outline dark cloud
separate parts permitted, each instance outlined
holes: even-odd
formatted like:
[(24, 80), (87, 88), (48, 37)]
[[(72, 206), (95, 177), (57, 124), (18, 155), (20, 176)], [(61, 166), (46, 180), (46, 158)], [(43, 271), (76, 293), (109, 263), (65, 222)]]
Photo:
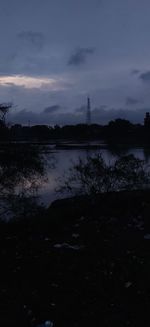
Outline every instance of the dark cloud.
[(58, 105), (55, 105), (47, 107), (42, 111), (46, 114), (50, 114), (54, 113), (59, 110), (60, 110), (60, 106)]
[[(47, 114), (46, 112), (43, 116), (43, 112), (37, 113), (30, 110), (25, 110), (25, 109), (18, 112), (9, 114), (9, 123), (19, 123), (27, 125), (30, 120), (31, 125), (38, 124), (42, 124), (53, 125), (57, 124), (61, 125), (71, 124), (86, 123), (86, 111), (82, 111), (82, 109), (79, 113), (77, 108), (74, 112), (58, 113), (57, 111), (52, 115)], [(143, 123), (145, 112), (150, 111), (150, 109), (146, 107), (145, 108), (128, 110), (123, 108), (117, 109), (113, 108), (107, 109), (102, 106), (98, 107), (100, 108), (96, 108), (91, 111), (91, 119), (92, 123), (97, 123), (102, 125), (106, 124), (110, 121), (118, 118), (127, 119), (134, 123)]]
[(88, 54), (89, 55), (92, 55), (94, 53), (95, 49), (91, 47), (86, 47), (88, 48), (79, 48), (75, 50), (73, 54), (72, 53), (68, 61), (68, 65), (70, 65), (77, 66), (85, 63), (87, 59)]
[(146, 72), (141, 74), (139, 77), (144, 83), (148, 83), (149, 85), (150, 81), (150, 71), (148, 71)]
[(142, 101), (141, 100), (130, 97), (127, 97), (126, 100), (126, 102), (125, 102), (127, 106), (130, 106), (142, 103)]
[(43, 112), (38, 113), (31, 111), (33, 110), (28, 110), (24, 109), (16, 113), (13, 113), (9, 114), (8, 120), (11, 124), (20, 123), (24, 125), (28, 125), (29, 120), (30, 122), (30, 124), (33, 125), (39, 124), (52, 125), (58, 124), (62, 126), (62, 125), (71, 124), (75, 124), (85, 122), (83, 116), (79, 117), (76, 115), (72, 113), (61, 113), (59, 114), (57, 113), (53, 115), (45, 114), (43, 116)]
[(136, 75), (140, 73), (140, 70), (136, 69), (133, 69), (131, 72), (132, 75)]
[(118, 109), (112, 108), (108, 109), (96, 108), (92, 111), (91, 115), (93, 123), (106, 124), (111, 120), (114, 120), (118, 118), (125, 119), (129, 120), (134, 123), (140, 123), (142, 124), (144, 119), (145, 113), (146, 111), (150, 111), (149, 108), (133, 109), (127, 110), (123, 108)]
[(44, 36), (41, 32), (25, 31), (23, 31), (18, 34), (18, 37), (24, 44), (29, 46), (29, 45), (33, 47), (38, 50), (42, 49), (44, 45), (45, 41)]
[[(87, 111), (87, 106), (82, 106), (80, 107), (75, 109), (74, 112), (76, 114), (82, 114), (86, 115)], [(105, 105), (101, 105), (99, 109), (97, 110), (104, 110), (108, 107)]]
[(14, 83), (8, 82), (6, 82), (5, 85), (11, 87), (16, 87)]
[(40, 124), (40, 121), (42, 124), (41, 118), (40, 120), (40, 115), (38, 113), (34, 113), (34, 112), (29, 110), (23, 109), (16, 113), (10, 113), (9, 116), (9, 121), (14, 124), (15, 123), (28, 124), (29, 121), (34, 124)]

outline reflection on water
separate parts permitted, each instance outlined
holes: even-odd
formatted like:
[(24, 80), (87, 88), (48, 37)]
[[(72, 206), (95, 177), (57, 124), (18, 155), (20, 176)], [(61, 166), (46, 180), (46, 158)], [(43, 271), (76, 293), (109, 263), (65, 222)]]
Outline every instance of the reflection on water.
[[(113, 161), (121, 155), (134, 154), (134, 156), (138, 158), (146, 161), (146, 163), (150, 163), (150, 149), (148, 148), (121, 148), (116, 148), (104, 148), (100, 150), (98, 149), (89, 149), (88, 151), (83, 149), (76, 149), (58, 150), (53, 153), (55, 157), (55, 165), (54, 169), (47, 169), (47, 175), (48, 179), (44, 186), (43, 184), (40, 189), (40, 194), (41, 200), (44, 204), (48, 206), (51, 202), (58, 198), (65, 197), (65, 194), (62, 195), (55, 192), (58, 185), (58, 180), (64, 173), (64, 171), (67, 171), (72, 164), (77, 162), (78, 158), (86, 159), (87, 156), (91, 156), (95, 154), (101, 153), (103, 157), (107, 164), (111, 163)], [(47, 156), (47, 160), (51, 160), (51, 153)]]

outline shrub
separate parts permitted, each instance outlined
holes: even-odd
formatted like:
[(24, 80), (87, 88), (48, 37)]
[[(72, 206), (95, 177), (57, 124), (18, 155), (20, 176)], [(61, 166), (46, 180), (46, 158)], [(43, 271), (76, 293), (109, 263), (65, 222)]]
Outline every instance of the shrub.
[(72, 193), (75, 195), (80, 194), (87, 194), (89, 195), (104, 192), (127, 190), (141, 189), (149, 186), (150, 180), (149, 167), (146, 166), (145, 161), (137, 158), (132, 155), (123, 156), (116, 160), (114, 163), (107, 165), (103, 158), (101, 154), (91, 157), (87, 157), (86, 161), (79, 158), (77, 163), (72, 166), (69, 170), (60, 184), (59, 191), (63, 192)]

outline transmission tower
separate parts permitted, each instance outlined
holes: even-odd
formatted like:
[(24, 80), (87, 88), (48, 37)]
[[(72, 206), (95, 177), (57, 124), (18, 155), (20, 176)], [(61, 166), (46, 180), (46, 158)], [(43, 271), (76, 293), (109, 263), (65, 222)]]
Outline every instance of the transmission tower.
[(87, 100), (87, 106), (86, 121), (87, 125), (91, 125), (91, 104), (90, 97), (88, 97)]

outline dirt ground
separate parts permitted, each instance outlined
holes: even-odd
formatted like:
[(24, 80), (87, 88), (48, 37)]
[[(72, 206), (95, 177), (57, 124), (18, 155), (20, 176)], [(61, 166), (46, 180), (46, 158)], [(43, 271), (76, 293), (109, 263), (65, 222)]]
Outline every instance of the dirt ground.
[(26, 220), (21, 217), (20, 221), (16, 221), (0, 224), (0, 269), (1, 273), (0, 282), (0, 326), (31, 327), (43, 326), (58, 327), (102, 326), (109, 327), (141, 326), (150, 327), (150, 195), (150, 191), (121, 192), (101, 195), (91, 198), (83, 197), (56, 201), (51, 207), (40, 213), (38, 217)]

